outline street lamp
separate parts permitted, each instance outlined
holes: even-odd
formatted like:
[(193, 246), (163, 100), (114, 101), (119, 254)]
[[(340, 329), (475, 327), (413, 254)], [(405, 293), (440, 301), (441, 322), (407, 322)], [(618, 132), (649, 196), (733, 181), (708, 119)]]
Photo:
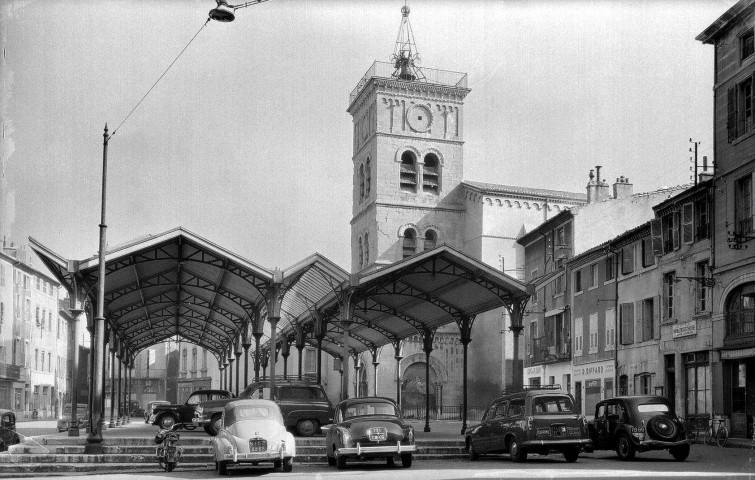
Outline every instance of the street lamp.
[[(94, 319), (93, 332), (94, 341), (91, 347), (93, 373), (92, 380), (92, 401), (90, 405), (91, 416), (90, 429), (85, 448), (85, 453), (97, 454), (102, 452), (102, 428), (104, 408), (101, 401), (104, 391), (103, 382), (98, 380), (104, 378), (105, 319), (104, 314), (106, 262), (105, 256), (106, 244), (106, 196), (107, 174), (107, 155), (108, 143), (110, 139), (149, 94), (155, 86), (196, 37), (199, 33), (198, 31), (176, 58), (131, 111), (116, 129), (109, 135), (106, 122), (103, 137), (103, 159), (101, 205), (101, 220), (99, 226), (99, 261), (97, 291), (96, 315)], [(259, 0), (247, 2), (237, 5), (229, 5), (226, 0), (216, 0), (217, 7), (209, 12), (209, 18), (199, 31), (212, 19), (222, 22), (229, 22), (235, 19), (235, 10), (257, 4), (268, 0)], [(73, 403), (72, 411), (77, 407)]]
[(258, 4), (268, 0), (258, 0), (246, 2), (236, 5), (229, 5), (226, 0), (216, 0), (217, 7), (209, 11), (209, 18), (216, 21), (225, 23), (233, 21), (235, 18), (235, 10)]

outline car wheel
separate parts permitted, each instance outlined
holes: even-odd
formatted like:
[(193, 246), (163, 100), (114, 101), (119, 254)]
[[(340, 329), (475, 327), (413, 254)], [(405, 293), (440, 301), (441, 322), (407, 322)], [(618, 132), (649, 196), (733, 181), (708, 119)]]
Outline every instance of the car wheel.
[(175, 468), (176, 466), (176, 462), (168, 462), (166, 466), (166, 471), (168, 472), (172, 472)]
[(516, 438), (512, 438), (509, 443), (509, 453), (513, 461), (519, 463), (526, 461), (527, 457), (527, 451), (519, 443)]
[(293, 468), (293, 459), (292, 457), (288, 457), (284, 459), (282, 468), (283, 472), (291, 472)]
[(337, 468), (341, 470), (346, 468), (346, 458), (344, 455), (340, 455), (336, 457), (336, 460)]
[(572, 463), (576, 462), (579, 456), (580, 452), (581, 451), (577, 448), (569, 448), (571, 449), (566, 449), (563, 451), (563, 455), (565, 459), (568, 463)]
[(478, 460), (479, 456), (479, 454), (470, 440), (469, 444), (468, 445), (468, 453), (470, 461), (474, 461)]
[(670, 448), (669, 451), (676, 461), (684, 461), (688, 458), (690, 451), (690, 444), (680, 445)]
[(332, 456), (328, 455), (327, 457), (328, 465), (331, 466), (336, 466), (336, 458)]
[(412, 464), (413, 457), (411, 453), (407, 454), (402, 454), (401, 456), (402, 466), (405, 468), (410, 468)]
[(623, 434), (619, 437), (616, 449), (617, 454), (621, 460), (630, 460), (634, 458), (636, 451), (635, 447), (630, 438), (625, 434)]
[(390, 456), (391, 457), (386, 457), (386, 460), (387, 466), (391, 467), (395, 466), (395, 462), (394, 457)]
[(314, 435), (318, 431), (319, 427), (319, 421), (312, 419), (302, 419), (297, 422), (296, 427), (296, 431), (300, 436), (304, 437), (308, 437)]
[(219, 461), (217, 471), (219, 475), (226, 475), (228, 474), (227, 467), (227, 461)]
[(165, 415), (160, 418), (160, 419), (158, 423), (161, 429), (168, 430), (166, 429), (171, 429), (176, 423), (176, 418), (171, 415)]

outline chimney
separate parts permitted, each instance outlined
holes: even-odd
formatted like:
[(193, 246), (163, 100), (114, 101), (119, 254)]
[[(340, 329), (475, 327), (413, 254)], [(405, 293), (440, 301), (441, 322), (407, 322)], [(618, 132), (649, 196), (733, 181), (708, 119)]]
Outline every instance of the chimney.
[(602, 201), (609, 199), (609, 186), (603, 181), (601, 181), (600, 172), (601, 166), (596, 166), (595, 169), (597, 173), (597, 179), (593, 174), (593, 170), (590, 170), (589, 179), (590, 177), (587, 187), (587, 203), (589, 204)]
[(613, 193), (614, 199), (621, 199), (629, 197), (633, 194), (633, 184), (629, 183), (629, 179), (622, 176), (617, 179), (613, 186)]

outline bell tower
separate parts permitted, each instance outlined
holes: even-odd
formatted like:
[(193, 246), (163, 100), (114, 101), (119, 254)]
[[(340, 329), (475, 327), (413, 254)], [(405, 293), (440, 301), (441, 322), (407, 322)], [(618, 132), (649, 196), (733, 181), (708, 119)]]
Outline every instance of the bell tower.
[(353, 152), (352, 271), (357, 272), (379, 268), (443, 243), (459, 248), (463, 239), (464, 209), (460, 185), (463, 173), (463, 100), (469, 92), (466, 74), (422, 67), (409, 20), (410, 7), (404, 5), (399, 32), (391, 62), (375, 61), (351, 93), (347, 111), (353, 116)]

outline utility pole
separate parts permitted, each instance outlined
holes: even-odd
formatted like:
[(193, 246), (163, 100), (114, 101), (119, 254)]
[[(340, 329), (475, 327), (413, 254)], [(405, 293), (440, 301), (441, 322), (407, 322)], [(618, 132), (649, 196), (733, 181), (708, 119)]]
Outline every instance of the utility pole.
[[(694, 144), (694, 180), (694, 185), (698, 185), (698, 147), (701, 142), (699, 141), (694, 141), (690, 137), (690, 143)], [(693, 147), (690, 147), (689, 151), (693, 153)], [(692, 156), (689, 161), (693, 160)]]

